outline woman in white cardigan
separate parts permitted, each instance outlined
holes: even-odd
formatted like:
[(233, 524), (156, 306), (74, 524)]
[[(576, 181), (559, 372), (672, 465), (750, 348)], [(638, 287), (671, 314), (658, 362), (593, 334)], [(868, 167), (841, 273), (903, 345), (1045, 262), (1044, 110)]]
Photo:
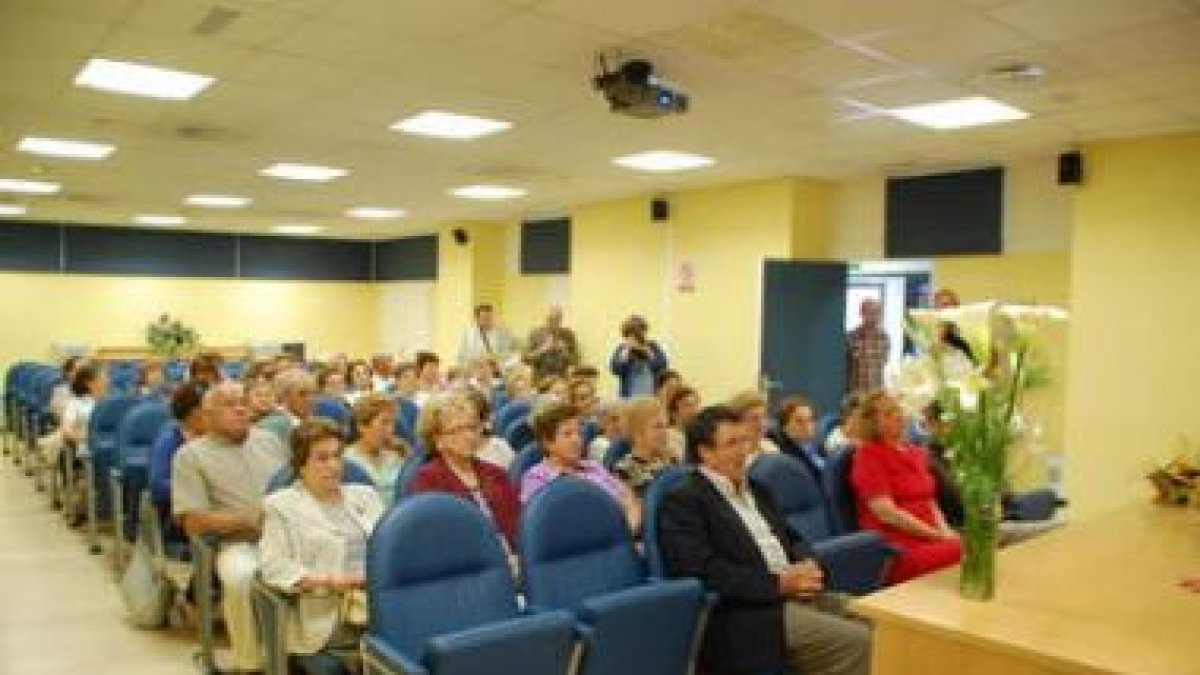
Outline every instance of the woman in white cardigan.
[(317, 418), (304, 421), (293, 431), (291, 464), (296, 481), (290, 486), (267, 497), (264, 503), (264, 528), (260, 543), (262, 579), (270, 586), (298, 597), (287, 631), (287, 650), (306, 671), (314, 675), (350, 672), (347, 663), (352, 661), (361, 628), (344, 610), (353, 594), (364, 589), (366, 542), (384, 508), (373, 486), (341, 484), (343, 446), (336, 426), (329, 421)]

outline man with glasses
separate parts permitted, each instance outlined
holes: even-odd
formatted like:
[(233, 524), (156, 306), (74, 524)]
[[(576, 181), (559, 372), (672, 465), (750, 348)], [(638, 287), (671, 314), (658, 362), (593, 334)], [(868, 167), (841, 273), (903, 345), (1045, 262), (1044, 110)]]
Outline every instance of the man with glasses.
[(808, 544), (789, 529), (766, 491), (749, 482), (745, 465), (754, 445), (738, 414), (725, 406), (706, 407), (687, 427), (687, 461), (697, 467), (680, 487), (667, 496), (659, 512), (659, 544), (670, 576), (698, 578), (720, 598), (708, 621), (699, 658), (704, 669), (722, 672), (777, 672), (789, 666), (809, 675), (864, 675), (868, 674), (871, 638), (868, 627), (841, 615), (842, 598), (823, 590), (823, 573)]
[(216, 567), (223, 588), (222, 603), (233, 654), (233, 668), (240, 671), (261, 670), (262, 659), (251, 600), (251, 587), (259, 564), (257, 545), (262, 523), (262, 502), (268, 480), (285, 462), (285, 448), (275, 434), (251, 426), (247, 399), (241, 383), (223, 382), (208, 390), (202, 403), (208, 432), (181, 448), (172, 463), (172, 500), (174, 516), (190, 535), (213, 535), (219, 539)]

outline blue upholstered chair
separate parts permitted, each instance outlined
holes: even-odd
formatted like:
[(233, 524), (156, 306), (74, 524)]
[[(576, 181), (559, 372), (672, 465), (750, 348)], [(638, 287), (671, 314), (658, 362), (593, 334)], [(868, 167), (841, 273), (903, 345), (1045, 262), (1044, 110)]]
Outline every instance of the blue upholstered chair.
[(141, 492), (147, 488), (149, 459), (151, 452), (161, 430), (171, 419), (171, 413), (167, 405), (158, 401), (144, 400), (128, 409), (119, 425), (113, 465), (108, 475), (113, 513), (114, 533), (113, 555), (115, 564), (119, 567), (123, 563), (125, 543), (135, 539), (140, 512)]
[(414, 402), (408, 399), (397, 397), (396, 402), (396, 413), (395, 432), (398, 437), (403, 439), (411, 445), (416, 445), (418, 441), (416, 432), (420, 409)]
[(502, 436), (512, 448), (522, 448), (536, 440), (534, 433), (527, 415), (513, 419), (504, 430)]
[(857, 508), (853, 490), (850, 481), (850, 475), (855, 449), (851, 446), (833, 452), (827, 455), (823, 477), (823, 487), (829, 501), (832, 527), (835, 534), (843, 534), (858, 531)]
[(515, 486), (519, 487), (525, 473), (544, 459), (544, 455), (536, 442), (531, 442), (522, 447), (510, 465), (508, 470), (510, 479)]
[(522, 510), (517, 548), (524, 577), (524, 592), (531, 607), (571, 610), (580, 622), (584, 651), (579, 672), (583, 675), (654, 673), (658, 675), (683, 675), (692, 671), (705, 599), (700, 581), (692, 579), (654, 580), (647, 578), (644, 562), (636, 549), (621, 508), (607, 493), (587, 482), (571, 478), (559, 478), (538, 493)]
[(367, 554), (367, 592), (370, 619), (363, 645), (365, 673), (404, 673), (408, 675), (473, 675), (490, 672), (520, 673), (524, 675), (566, 675), (576, 649), (571, 616), (564, 611), (524, 615), (519, 609), (507, 558), (490, 521), (476, 506), (449, 494), (416, 494), (398, 502), (380, 521), (370, 539)]
[(142, 401), (137, 396), (118, 394), (103, 398), (96, 403), (88, 422), (87, 445), (87, 455), (82, 457), (87, 487), (87, 515), (89, 552), (99, 554), (101, 550), (98, 538), (98, 523), (100, 519), (107, 519), (110, 515), (111, 498), (108, 478), (116, 460), (120, 426), (127, 411)]
[(313, 416), (332, 420), (341, 431), (344, 438), (349, 436), (351, 424), (351, 409), (344, 400), (330, 396), (322, 395), (316, 397), (313, 403)]
[(242, 380), (248, 365), (243, 361), (226, 361), (220, 365), (219, 370), (222, 377), (227, 380)]
[[(355, 462), (344, 460), (342, 464), (342, 483), (374, 486), (373, 481), (364, 469)], [(269, 479), (266, 488), (266, 494), (270, 494), (291, 485), (296, 478), (290, 464), (285, 464)]]
[(139, 362), (130, 360), (117, 360), (109, 362), (107, 369), (107, 387), (109, 392), (116, 394), (133, 395), (137, 393), (137, 383), (140, 376), (141, 366)]
[(613, 471), (618, 462), (619, 462), (632, 451), (631, 443), (626, 439), (619, 439), (611, 444), (606, 451), (602, 461), (604, 467), (610, 471)]
[(497, 410), (493, 420), (493, 429), (503, 435), (511, 423), (519, 418), (528, 417), (531, 411), (531, 402), (524, 399), (517, 399), (508, 402)]
[(835, 535), (825, 494), (810, 471), (798, 459), (779, 453), (758, 455), (749, 469), (749, 479), (765, 488), (771, 495), (789, 527), (811, 544), (818, 559), (829, 575), (826, 584), (832, 590), (855, 594), (869, 593), (881, 587), (886, 566), (895, 552), (877, 533), (862, 531)]
[(643, 540), (643, 548), (649, 574), (654, 577), (665, 579), (666, 575), (658, 540), (658, 529), (659, 511), (663, 502), (667, 496), (684, 482), (690, 469), (682, 466), (673, 466), (665, 469), (647, 486), (643, 501), (643, 521), (642, 526)]
[(401, 467), (396, 483), (394, 498), (397, 502), (411, 493), (411, 487), (420, 469), (429, 459), (429, 455), (420, 448), (414, 448), (413, 454), (407, 457)]

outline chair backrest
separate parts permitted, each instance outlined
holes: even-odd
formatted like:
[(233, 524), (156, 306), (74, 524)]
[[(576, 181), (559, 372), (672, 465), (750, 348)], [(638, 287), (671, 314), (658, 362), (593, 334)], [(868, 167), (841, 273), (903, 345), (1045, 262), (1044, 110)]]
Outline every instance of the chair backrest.
[(111, 452), (115, 449), (121, 423), (127, 411), (142, 401), (139, 397), (126, 394), (115, 394), (103, 398), (97, 401), (88, 421), (88, 432), (87, 441), (89, 449), (94, 457), (106, 452)]
[(799, 459), (780, 453), (763, 453), (755, 458), (749, 470), (749, 478), (766, 489), (771, 495), (789, 527), (809, 542), (816, 542), (831, 537), (832, 531), (829, 509), (823, 489), (806, 466)]
[(512, 448), (518, 448), (524, 447), (531, 442), (536, 440), (528, 415), (514, 419), (504, 430), (502, 435)]
[(514, 485), (519, 487), (525, 473), (534, 466), (541, 462), (544, 456), (536, 442), (532, 442), (527, 444), (519, 451), (510, 465), (508, 470), (510, 479)]
[(626, 456), (632, 451), (631, 443), (626, 439), (619, 439), (611, 444), (605, 453), (602, 462), (605, 468), (612, 471), (618, 462)]
[(645, 580), (645, 565), (637, 552), (622, 509), (613, 498), (597, 486), (579, 479), (562, 477), (551, 482), (522, 508), (517, 548), (523, 574), (525, 595), (530, 604), (541, 607), (577, 611), (585, 599), (636, 585)]
[(836, 535), (858, 531), (857, 508), (853, 490), (849, 480), (855, 449), (851, 447), (845, 447), (828, 455), (824, 472), (824, 487), (830, 506), (831, 519)]
[(123, 469), (130, 463), (146, 464), (160, 432), (172, 418), (170, 410), (166, 404), (152, 400), (144, 400), (127, 409), (118, 427), (117, 442), (116, 466)]
[(429, 454), (419, 448), (414, 448), (413, 452), (404, 461), (397, 477), (394, 495), (394, 499), (398, 501), (411, 493), (411, 487), (420, 469), (429, 459)]
[(381, 519), (367, 542), (366, 571), (370, 634), (378, 636), (412, 660), (423, 663), (428, 639), (514, 617), (518, 614), (515, 589), (505, 553), (491, 523), (477, 506), (456, 496), (440, 493), (423, 493), (400, 500)]
[(222, 377), (229, 380), (241, 380), (247, 368), (245, 361), (226, 361), (220, 365), (219, 370)]
[(314, 416), (328, 419), (336, 423), (343, 431), (347, 431), (350, 423), (351, 411), (347, 403), (343, 399), (321, 395), (314, 400), (312, 409)]
[(414, 445), (417, 441), (416, 432), (420, 409), (414, 402), (406, 398), (396, 397), (395, 435)]
[(108, 387), (109, 391), (116, 393), (133, 394), (136, 388), (136, 383), (139, 377), (141, 368), (138, 362), (133, 361), (117, 360), (109, 363), (107, 369)]
[(665, 578), (666, 574), (658, 539), (658, 525), (659, 511), (663, 502), (667, 496), (684, 482), (689, 474), (690, 468), (682, 466), (672, 466), (663, 471), (647, 486), (643, 503), (643, 547), (649, 573), (652, 577)]
[(518, 399), (507, 402), (504, 406), (497, 410), (494, 421), (494, 429), (502, 433), (511, 425), (513, 421), (519, 418), (529, 416), (531, 409), (531, 403), (527, 400), (521, 399)]
[(180, 359), (176, 359), (165, 362), (163, 369), (164, 379), (168, 382), (177, 383), (181, 383), (187, 380), (190, 368), (188, 362)]
[(820, 416), (815, 433), (814, 440), (818, 445), (823, 447), (829, 435), (836, 427), (839, 421), (838, 415), (833, 413), (827, 413)]
[[(346, 484), (353, 484), (371, 486), (375, 485), (369, 474), (359, 465), (353, 461), (342, 460), (342, 474), (341, 483)], [(285, 464), (269, 479), (266, 488), (266, 493), (270, 494), (291, 485), (296, 479), (290, 464)]]
[(600, 424), (595, 418), (590, 417), (585, 419), (581, 427), (581, 431), (583, 439), (583, 444), (585, 448), (589, 447), (594, 440), (604, 432)]

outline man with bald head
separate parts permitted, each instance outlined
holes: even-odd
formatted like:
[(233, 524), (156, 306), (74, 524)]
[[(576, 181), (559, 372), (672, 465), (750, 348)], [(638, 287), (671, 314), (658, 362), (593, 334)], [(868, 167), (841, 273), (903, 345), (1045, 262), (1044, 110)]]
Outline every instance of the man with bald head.
[(213, 535), (219, 539), (216, 567), (223, 587), (222, 604), (233, 653), (233, 668), (240, 671), (254, 671), (262, 668), (261, 650), (257, 636), (250, 591), (258, 565), (257, 541), (260, 535), (262, 518), (261, 506), (268, 480), (285, 462), (285, 448), (275, 433), (252, 427), (245, 391), (240, 383), (224, 382), (213, 386), (205, 395), (202, 408), (207, 424), (207, 433), (182, 447), (172, 462), (172, 502), (174, 515), (189, 535)]
[(545, 323), (531, 331), (527, 345), (525, 359), (534, 369), (534, 377), (537, 383), (550, 376), (566, 377), (570, 369), (578, 364), (579, 356), (576, 336), (572, 330), (563, 326), (563, 312), (560, 306), (552, 305), (548, 310)]
[(878, 300), (867, 298), (862, 301), (859, 308), (860, 325), (847, 334), (847, 371), (849, 392), (868, 392), (883, 388), (883, 370), (888, 358), (890, 346), (887, 336), (881, 329), (881, 306)]

